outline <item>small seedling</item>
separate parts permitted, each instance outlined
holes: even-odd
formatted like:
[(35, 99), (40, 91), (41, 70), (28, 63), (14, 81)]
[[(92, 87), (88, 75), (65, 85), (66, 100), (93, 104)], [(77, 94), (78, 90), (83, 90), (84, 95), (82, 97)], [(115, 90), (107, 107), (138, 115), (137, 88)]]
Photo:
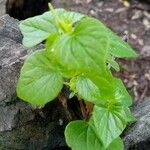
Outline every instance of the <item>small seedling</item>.
[(83, 120), (73, 121), (66, 126), (65, 133), (66, 142), (72, 150), (123, 150), (123, 143), (120, 137), (128, 122), (133, 121), (134, 117), (131, 113), (129, 108), (132, 104), (132, 100), (125, 87), (122, 81), (112, 75), (111, 71), (113, 67), (118, 72), (120, 68), (119, 65), (115, 60), (115, 58), (124, 58), (135, 57), (136, 54), (129, 45), (120, 38), (98, 20), (83, 14), (67, 11), (63, 9), (55, 9), (49, 4), (51, 10), (39, 16), (36, 16), (25, 20), (20, 23), (20, 28), (23, 35), (23, 45), (27, 47), (32, 47), (40, 43), (45, 41), (45, 48), (32, 53), (26, 60), (23, 65), (17, 87), (17, 93), (20, 98), (36, 106), (43, 106), (57, 97), (61, 91), (64, 84), (70, 87), (71, 94), (70, 97), (75, 96), (79, 97), (79, 101), (89, 102), (93, 104), (93, 107), (91, 115)]

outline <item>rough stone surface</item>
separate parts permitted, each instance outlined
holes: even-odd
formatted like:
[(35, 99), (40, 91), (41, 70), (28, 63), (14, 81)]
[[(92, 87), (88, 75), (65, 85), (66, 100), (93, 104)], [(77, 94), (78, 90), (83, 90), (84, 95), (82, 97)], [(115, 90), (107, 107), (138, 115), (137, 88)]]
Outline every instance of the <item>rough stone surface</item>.
[(137, 119), (137, 121), (133, 124), (130, 125), (125, 133), (124, 137), (124, 141), (125, 143), (126, 149), (137, 150), (149, 150), (150, 148), (150, 98), (147, 98), (146, 100), (139, 102), (134, 105), (132, 110), (134, 114)]
[(0, 16), (4, 15), (5, 13), (5, 8), (6, 0), (0, 0)]
[(0, 18), (0, 150), (14, 150), (18, 149), (25, 150), (46, 150), (59, 149), (59, 147), (64, 147), (66, 146), (64, 138), (64, 125), (66, 120), (63, 108), (60, 103), (56, 99), (54, 102), (47, 104), (44, 108), (39, 110), (34, 108), (18, 99), (16, 95), (16, 85), (18, 78), (21, 66), (22, 66), (23, 58), (27, 55), (29, 51), (35, 50), (35, 48), (29, 50), (24, 48), (21, 44), (22, 37), (18, 27), (18, 21), (12, 18), (7, 15)]
[(18, 21), (13, 19), (14, 18), (11, 18), (6, 15), (5, 15), (1, 17), (0, 22), (0, 35), (11, 39), (15, 41), (15, 42), (19, 42), (21, 43), (22, 36), (21, 35), (20, 31), (18, 27)]

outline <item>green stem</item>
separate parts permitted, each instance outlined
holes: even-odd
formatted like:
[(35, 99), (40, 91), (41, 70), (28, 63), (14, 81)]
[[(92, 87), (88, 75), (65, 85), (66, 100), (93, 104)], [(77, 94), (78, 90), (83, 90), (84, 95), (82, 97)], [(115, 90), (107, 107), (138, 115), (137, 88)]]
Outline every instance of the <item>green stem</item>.
[(54, 8), (51, 3), (48, 3), (48, 6), (54, 17), (56, 22), (57, 26), (59, 26), (59, 21), (60, 19), (57, 14)]

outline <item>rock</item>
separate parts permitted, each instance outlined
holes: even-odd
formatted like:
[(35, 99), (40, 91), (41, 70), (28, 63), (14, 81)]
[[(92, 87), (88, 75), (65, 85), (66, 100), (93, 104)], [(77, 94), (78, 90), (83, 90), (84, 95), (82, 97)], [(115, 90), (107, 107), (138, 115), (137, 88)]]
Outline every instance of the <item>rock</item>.
[(137, 119), (137, 121), (129, 126), (127, 130), (125, 131), (124, 136), (124, 141), (126, 149), (126, 150), (130, 149), (131, 150), (149, 150), (150, 148), (150, 98), (148, 98), (143, 101), (139, 102), (135, 104), (134, 105), (132, 110), (134, 114)]
[[(20, 65), (21, 67), (21, 61), (18, 59), (20, 58), (27, 54), (27, 50), (23, 48), (23, 46), (12, 39), (16, 39), (19, 37), (15, 38), (15, 31), (13, 32), (11, 32), (13, 26), (10, 25), (5, 25), (6, 24), (11, 22), (4, 22), (4, 25), (4, 26), (8, 26), (5, 33), (5, 28), (1, 28), (0, 33), (0, 90), (0, 103), (1, 105), (3, 101), (8, 102), (12, 101), (12, 97), (15, 98), (14, 96), (16, 88), (15, 86), (19, 75)], [(9, 39), (8, 36), (9, 34), (12, 34)], [(8, 18), (7, 14), (5, 17), (7, 18), (6, 21)], [(0, 21), (0, 22), (4, 19), (3, 17)]]
[(150, 1), (150, 0), (139, 0), (139, 1), (148, 3), (149, 5)]
[(21, 43), (22, 36), (18, 26), (18, 22), (19, 24), (18, 20), (15, 20), (7, 15), (5, 15), (1, 17), (0, 20), (0, 35), (5, 37), (8, 38), (9, 38), (13, 40), (18, 43)]
[(150, 57), (150, 45), (144, 45), (143, 49), (142, 47), (141, 55), (144, 57)]
[(11, 16), (20, 20), (26, 19), (26, 18), (42, 14), (43, 13), (48, 10), (48, 2), (51, 2), (51, 0), (16, 0), (18, 1), (14, 0), (7, 0), (6, 7), (6, 13), (7, 13)]
[(32, 107), (28, 104), (18, 99), (16, 95), (16, 85), (21, 67), (23, 63), (22, 58), (28, 55), (28, 52), (37, 49), (37, 47), (32, 49), (25, 49), (21, 43), (22, 37), (18, 27), (18, 21), (12, 18), (7, 15), (0, 18), (0, 150), (14, 150), (18, 149), (27, 150), (47, 150), (58, 149), (62, 147), (62, 149), (68, 149), (65, 142), (64, 137), (64, 128), (67, 122), (67, 118), (64, 109), (60, 103), (57, 99), (52, 102), (48, 104), (42, 109), (36, 109)]
[(6, 0), (0, 0), (0, 16), (4, 15), (5, 13), (5, 8)]

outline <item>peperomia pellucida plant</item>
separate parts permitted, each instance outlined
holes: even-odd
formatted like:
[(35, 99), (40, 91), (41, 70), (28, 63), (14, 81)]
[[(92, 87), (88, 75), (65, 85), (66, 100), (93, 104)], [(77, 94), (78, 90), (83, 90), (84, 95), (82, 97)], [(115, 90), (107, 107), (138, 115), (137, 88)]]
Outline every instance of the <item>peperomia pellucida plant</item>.
[(120, 137), (128, 122), (132, 121), (135, 119), (129, 108), (132, 104), (132, 100), (125, 87), (122, 81), (112, 75), (111, 68), (113, 68), (117, 71), (119, 71), (119, 65), (115, 60), (115, 58), (124, 58), (135, 57), (136, 54), (129, 45), (98, 20), (83, 14), (64, 10), (66, 9), (53, 9), (52, 5), (49, 3), (50, 10), (41, 15), (30, 18), (25, 20), (20, 23), (20, 28), (23, 35), (23, 46), (30, 48), (44, 41), (45, 43), (45, 48), (32, 53), (25, 61), (23, 65), (17, 87), (17, 93), (20, 98), (36, 106), (43, 106), (57, 97), (61, 91), (64, 85), (69, 86), (70, 90), (70, 97), (77, 96), (80, 101), (88, 102), (92, 103), (93, 107), (90, 117), (83, 120), (72, 121), (66, 126), (65, 133), (66, 142), (72, 150), (123, 150), (123, 143)]

